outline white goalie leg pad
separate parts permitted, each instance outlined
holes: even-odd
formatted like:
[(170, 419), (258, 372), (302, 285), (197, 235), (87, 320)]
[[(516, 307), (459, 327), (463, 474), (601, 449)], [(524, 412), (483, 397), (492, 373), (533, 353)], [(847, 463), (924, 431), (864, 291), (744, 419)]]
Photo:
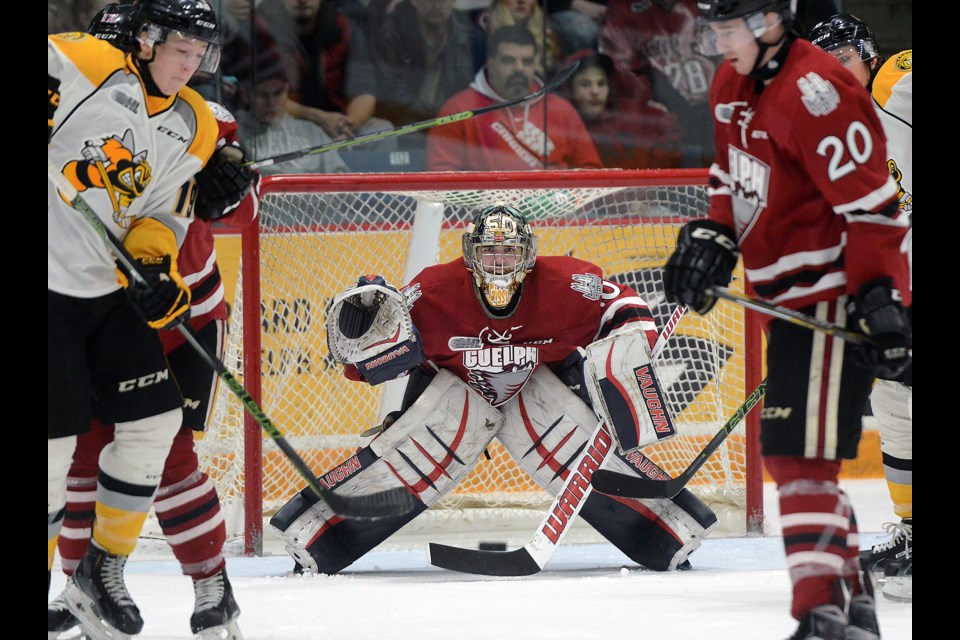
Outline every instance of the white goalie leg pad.
[(672, 438), (676, 433), (664, 393), (656, 374), (646, 334), (642, 328), (638, 327), (589, 344), (586, 349), (585, 375), (590, 396), (597, 414), (606, 421), (621, 449), (627, 453)]
[(352, 484), (358, 493), (377, 491), (396, 485), (398, 481), (411, 488), (427, 506), (431, 506), (450, 491), (472, 470), (480, 456), (504, 423), (504, 415), (455, 375), (442, 369), (411, 407), (394, 423), (368, 445), (381, 459)]
[[(555, 470), (573, 461), (596, 427), (597, 419), (592, 410), (571, 391), (548, 368), (540, 367), (517, 397), (502, 406), (506, 420), (497, 437), (523, 470), (539, 485), (554, 497), (563, 488), (565, 481)], [(670, 570), (683, 562), (700, 544), (703, 538), (716, 526), (717, 519), (708, 508), (689, 493), (690, 511), (670, 499), (622, 499), (624, 505), (642, 512), (650, 519), (659, 519), (662, 525), (670, 529), (681, 542), (682, 547), (671, 560)], [(626, 474), (643, 475), (657, 473), (649, 463), (638, 463), (636, 454), (628, 456), (613, 450), (606, 457), (605, 468)]]
[[(356, 473), (355, 477), (334, 489), (342, 495), (363, 495), (398, 487), (408, 487), (429, 508), (454, 488), (474, 467), (485, 449), (504, 423), (504, 415), (448, 370), (441, 370), (415, 402), (401, 416), (366, 447), (369, 451), (366, 457), (362, 451), (319, 479), (328, 486), (342, 475)], [(313, 562), (308, 553), (298, 551), (306, 548), (328, 521), (337, 516), (322, 499), (312, 504), (299, 495), (286, 505), (271, 521), (270, 525), (285, 542), (289, 553), (308, 566)], [(369, 452), (379, 457), (358, 471), (365, 457), (370, 459)], [(282, 513), (290, 507), (292, 513), (302, 510), (292, 521)], [(276, 525), (281, 521), (290, 523), (281, 529)]]

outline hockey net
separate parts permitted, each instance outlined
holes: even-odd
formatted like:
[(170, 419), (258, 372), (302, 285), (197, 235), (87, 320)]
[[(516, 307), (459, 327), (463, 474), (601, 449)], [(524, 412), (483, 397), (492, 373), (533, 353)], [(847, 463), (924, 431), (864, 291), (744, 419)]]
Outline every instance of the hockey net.
[[(460, 236), (477, 208), (499, 202), (516, 205), (530, 217), (537, 233), (540, 255), (567, 254), (600, 264), (607, 278), (631, 286), (648, 302), (661, 328), (674, 309), (662, 296), (661, 267), (673, 249), (678, 226), (707, 212), (706, 172), (702, 170), (667, 171), (573, 171), (483, 174), (396, 174), (276, 176), (264, 180), (259, 223), (244, 231), (238, 281), (233, 298), (226, 364), (257, 401), (281, 433), (319, 477), (335, 469), (363, 444), (360, 434), (400, 404), (403, 381), (372, 387), (347, 380), (328, 354), (324, 325), (325, 311), (331, 299), (363, 274), (378, 273), (399, 288), (427, 265), (460, 257)], [(662, 354), (658, 370), (679, 435), (644, 452), (670, 474), (680, 473), (727, 420), (759, 380), (759, 347), (746, 332), (743, 309), (722, 301), (706, 317), (687, 313)], [(225, 385), (220, 385), (212, 424), (196, 444), (203, 466), (215, 480), (232, 536), (243, 536), (247, 553), (260, 553), (264, 521), (306, 483)], [(536, 526), (552, 498), (529, 479), (496, 440), (462, 484), (420, 518), (433, 530), (462, 526), (469, 530), (479, 520), (495, 521), (499, 530), (517, 521), (521, 540)], [(762, 516), (762, 497), (748, 486), (762, 473), (741, 425), (689, 485), (719, 513), (723, 530), (741, 534)], [(565, 313), (560, 307), (543, 313)]]

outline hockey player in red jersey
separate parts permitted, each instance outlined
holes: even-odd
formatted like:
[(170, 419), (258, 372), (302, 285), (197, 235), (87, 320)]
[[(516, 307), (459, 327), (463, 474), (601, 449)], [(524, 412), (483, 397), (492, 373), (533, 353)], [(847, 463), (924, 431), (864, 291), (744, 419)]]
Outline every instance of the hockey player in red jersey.
[[(850, 14), (837, 14), (815, 26), (809, 35), (812, 43), (830, 53), (870, 91), (887, 138), (888, 168), (900, 187), (900, 207), (910, 215), (911, 227), (907, 254), (912, 256), (912, 50), (901, 51), (884, 62), (872, 33), (866, 24)], [(886, 598), (898, 601), (912, 601), (912, 364), (895, 380), (878, 379), (870, 396), (871, 406), (879, 427), (884, 472), (895, 513), (901, 521), (883, 525), (891, 534), (891, 538), (861, 552), (861, 563), (864, 569), (882, 573), (885, 577), (882, 592)], [(912, 304), (906, 310), (912, 326)]]
[(791, 27), (796, 3), (788, 0), (703, 0), (697, 4), (702, 19), (701, 46), (724, 56), (711, 88), (711, 110), (715, 118), (717, 161), (711, 168), (709, 219), (685, 224), (663, 273), (667, 300), (684, 303), (700, 314), (708, 313), (717, 301), (708, 288), (729, 283), (738, 258), (742, 257), (748, 291), (768, 301), (868, 334), (872, 344), (862, 347), (779, 319), (767, 322), (767, 387), (761, 423), (761, 446), (765, 467), (777, 483), (786, 557), (793, 588), (791, 613), (800, 623), (792, 639), (817, 638), (824, 640), (876, 639), (879, 635), (871, 584), (860, 572), (856, 523), (850, 499), (837, 483), (842, 459), (856, 458), (865, 405), (875, 376), (897, 376), (911, 361), (911, 329), (903, 308), (911, 302), (904, 240), (908, 229), (907, 215), (898, 206), (898, 186), (887, 170), (884, 132), (867, 92), (833, 57), (797, 36)]
[[(196, 606), (190, 620), (191, 629), (199, 637), (238, 640), (242, 637), (235, 621), (240, 612), (227, 577), (222, 551), (227, 532), (214, 483), (200, 467), (194, 447), (194, 431), (204, 431), (216, 393), (218, 376), (178, 331), (163, 331), (160, 336), (169, 365), (183, 396), (183, 424), (174, 438), (153, 503), (159, 524), (184, 573), (193, 579)], [(226, 339), (227, 315), (224, 287), (216, 261), (214, 239), (210, 223), (215, 221), (238, 229), (256, 220), (259, 206), (259, 177), (231, 162), (225, 167), (217, 167), (217, 154), (186, 192), (192, 193), (195, 219), (189, 226), (178, 257), (179, 272), (192, 292), (189, 323), (202, 343), (222, 358)], [(63, 572), (71, 577), (88, 548), (93, 524), (100, 451), (114, 439), (114, 426), (94, 420), (91, 431), (79, 436), (68, 478), (66, 513), (58, 545)], [(99, 12), (87, 31), (125, 50), (129, 50), (131, 5), (110, 4)], [(232, 157), (242, 157), (237, 135), (237, 125), (231, 113), (219, 104), (207, 102), (219, 126), (217, 150), (233, 147)], [(48, 605), (48, 634), (53, 638), (79, 624), (61, 595)]]
[[(658, 334), (647, 304), (629, 287), (606, 280), (599, 266), (569, 256), (537, 256), (535, 236), (523, 213), (509, 205), (494, 205), (478, 211), (463, 236), (463, 257), (424, 269), (399, 293), (378, 277), (361, 277), (360, 284), (337, 297), (327, 318), (327, 334), (332, 356), (349, 364), (344, 371), (350, 378), (376, 384), (410, 372), (401, 409), (388, 415), (374, 440), (338, 468), (351, 471), (338, 481), (331, 472), (320, 478), (348, 490), (406, 486), (423, 504), (409, 515), (372, 522), (339, 518), (307, 488), (296, 495), (269, 521), (298, 563), (314, 572), (335, 573), (345, 568), (450, 492), (478, 461), (495, 436), (517, 462), (544, 490), (556, 495), (598, 421), (587, 386), (581, 349), (602, 338), (638, 336), (647, 350)], [(662, 571), (688, 567), (687, 559), (718, 521), (714, 512), (687, 490), (670, 500), (619, 499), (593, 492), (585, 502), (580, 515), (633, 561), (650, 569)], [(611, 451), (609, 463), (640, 474), (625, 455)]]

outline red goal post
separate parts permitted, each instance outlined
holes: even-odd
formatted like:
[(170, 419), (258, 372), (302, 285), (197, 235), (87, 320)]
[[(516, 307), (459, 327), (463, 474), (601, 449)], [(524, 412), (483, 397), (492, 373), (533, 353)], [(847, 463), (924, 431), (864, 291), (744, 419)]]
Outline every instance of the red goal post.
[[(399, 288), (427, 265), (459, 257), (462, 230), (478, 207), (501, 202), (516, 205), (529, 216), (537, 232), (540, 255), (568, 254), (598, 263), (608, 279), (630, 285), (648, 302), (661, 328), (673, 309), (662, 297), (661, 267), (673, 249), (678, 226), (707, 212), (706, 169), (638, 171), (604, 170), (459, 173), (292, 175), (264, 178), (259, 222), (244, 230), (225, 362), (286, 438), (319, 477), (332, 472), (364, 442), (359, 435), (400, 404), (403, 381), (372, 387), (345, 379), (327, 351), (324, 323), (328, 302), (362, 274), (378, 273)], [(679, 435), (644, 452), (668, 472), (680, 473), (761, 380), (761, 338), (751, 312), (721, 300), (707, 317), (688, 312), (659, 362)], [(210, 429), (196, 442), (202, 465), (216, 482), (231, 536), (243, 536), (245, 554), (262, 553), (264, 520), (306, 483), (228, 389), (220, 388)], [(446, 527), (480, 531), (494, 523), (519, 522), (519, 540), (525, 540), (551, 501), (495, 441), (458, 489), (419, 517), (429, 536)], [(753, 412), (703, 468), (689, 487), (715, 508), (726, 533), (763, 532), (762, 474), (757, 440), (758, 412)], [(739, 267), (732, 288), (741, 291)]]

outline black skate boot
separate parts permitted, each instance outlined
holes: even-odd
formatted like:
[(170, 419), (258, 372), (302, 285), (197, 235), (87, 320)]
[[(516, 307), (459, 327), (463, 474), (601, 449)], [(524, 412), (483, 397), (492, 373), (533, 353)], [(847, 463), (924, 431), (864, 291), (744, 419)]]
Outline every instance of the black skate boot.
[(125, 640), (142, 630), (143, 620), (124, 583), (123, 572), (128, 556), (110, 554), (99, 546), (95, 541), (91, 541), (86, 553), (74, 573), (73, 581), (64, 592), (68, 607), (78, 619), (85, 633), (93, 640)]
[(845, 631), (844, 640), (879, 640), (880, 636), (879, 627), (876, 615), (874, 579), (870, 572), (864, 571), (861, 576), (864, 592), (851, 598), (847, 608), (848, 620), (848, 625)]
[(815, 607), (806, 613), (801, 619), (798, 629), (788, 640), (845, 640), (845, 629), (847, 625), (847, 617), (839, 606), (832, 604), (826, 604)]
[[(79, 623), (78, 619), (69, 611), (65, 597), (65, 590), (48, 604), (48, 640), (82, 640), (83, 634), (78, 627)], [(67, 578), (68, 585), (72, 582), (72, 578)], [(66, 633), (72, 630), (76, 631), (71, 634)]]
[(233, 596), (231, 585), (225, 569), (208, 578), (193, 581), (195, 596), (195, 608), (190, 620), (191, 629), (197, 640), (242, 640), (242, 636), (236, 620), (240, 613), (240, 609)]
[(886, 561), (884, 568), (884, 583), (882, 589), (882, 595), (888, 600), (907, 603), (912, 602), (912, 546), (908, 546), (902, 557), (897, 557)]
[(887, 560), (904, 552), (908, 547), (912, 546), (912, 518), (905, 518), (899, 523), (884, 523), (884, 529), (891, 534), (890, 540), (876, 545), (869, 550), (860, 551), (860, 561), (862, 570), (880, 573), (884, 573), (884, 565)]

